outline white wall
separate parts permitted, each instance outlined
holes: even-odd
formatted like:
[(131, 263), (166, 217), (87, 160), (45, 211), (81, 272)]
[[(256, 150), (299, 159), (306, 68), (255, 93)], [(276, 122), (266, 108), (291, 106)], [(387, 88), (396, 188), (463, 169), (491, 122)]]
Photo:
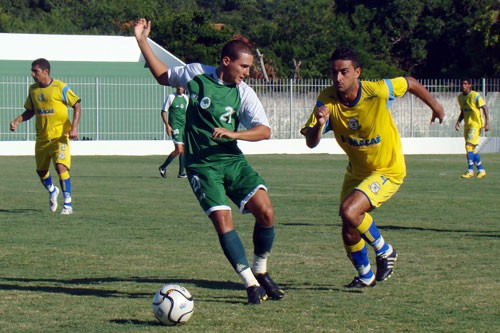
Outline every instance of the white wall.
[[(145, 61), (136, 42), (135, 37), (113, 36), (81, 35), (34, 34), (0, 33), (0, 43), (3, 47), (0, 53), (0, 60), (27, 60), (32, 61), (38, 58), (45, 58), (51, 61), (71, 61), (94, 62), (143, 62)], [(182, 61), (150, 39), (147, 40), (157, 56), (169, 67), (179, 66), (184, 64)]]
[[(129, 155), (133, 156), (160, 155), (168, 155), (173, 149), (172, 141), (71, 141), (72, 156), (95, 155)], [(248, 142), (240, 141), (239, 145), (245, 154), (308, 154), (313, 153), (344, 154), (334, 139), (323, 139), (315, 149), (309, 149), (305, 144), (305, 139), (290, 139), (288, 140), (269, 140), (257, 142)], [(402, 138), (404, 154), (465, 154), (464, 138)], [(19, 141), (9, 142), (1, 141), (0, 146), (0, 156), (13, 156), (34, 155), (34, 141)], [(494, 138), (481, 138), (480, 153), (500, 153), (500, 138)]]

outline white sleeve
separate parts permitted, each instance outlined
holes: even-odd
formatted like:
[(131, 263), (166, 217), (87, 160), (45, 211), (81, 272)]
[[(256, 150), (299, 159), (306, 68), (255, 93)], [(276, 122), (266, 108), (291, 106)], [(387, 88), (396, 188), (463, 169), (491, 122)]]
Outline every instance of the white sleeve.
[(242, 98), (240, 110), (239, 108), (238, 113), (238, 118), (243, 126), (248, 129), (252, 128), (258, 125), (264, 125), (270, 128), (269, 122), (265, 113), (264, 108), (260, 100), (253, 89), (246, 84), (247, 83), (242, 82), (239, 86), (240, 93)]
[(211, 66), (204, 65), (199, 63), (191, 63), (191, 64), (169, 68), (168, 73), (168, 77), (169, 85), (173, 87), (179, 87), (177, 86), (183, 87), (187, 92), (187, 83), (192, 80), (195, 76), (206, 73), (211, 73), (215, 69)]
[(168, 111), (169, 107), (171, 106), (173, 101), (175, 97), (175, 95), (174, 94), (170, 94), (164, 102), (163, 104), (162, 111)]

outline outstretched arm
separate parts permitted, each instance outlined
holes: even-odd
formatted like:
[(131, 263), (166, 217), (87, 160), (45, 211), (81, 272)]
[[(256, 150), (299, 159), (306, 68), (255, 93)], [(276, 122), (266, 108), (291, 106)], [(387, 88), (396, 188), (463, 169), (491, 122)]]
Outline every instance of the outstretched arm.
[(139, 47), (148, 65), (151, 72), (156, 79), (159, 84), (168, 86), (169, 85), (167, 72), (168, 68), (154, 53), (149, 44), (147, 40), (151, 30), (151, 21), (147, 21), (145, 18), (141, 18), (136, 21), (134, 28), (135, 37), (137, 41)]
[(407, 78), (409, 85), (408, 91), (423, 101), (427, 105), (431, 108), (432, 112), (431, 123), (438, 119), (440, 124), (442, 123), (444, 116), (444, 110), (442, 106), (430, 93), (426, 88), (419, 83), (416, 79), (412, 77)]

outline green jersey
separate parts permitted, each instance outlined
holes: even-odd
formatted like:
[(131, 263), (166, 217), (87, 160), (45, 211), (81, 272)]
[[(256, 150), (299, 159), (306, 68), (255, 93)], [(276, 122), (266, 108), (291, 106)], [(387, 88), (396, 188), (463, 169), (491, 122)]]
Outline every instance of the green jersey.
[(215, 67), (195, 63), (172, 68), (168, 72), (168, 78), (170, 86), (183, 86), (189, 95), (189, 102), (186, 114), (185, 139), (185, 154), (186, 166), (202, 166), (208, 163), (242, 157), (242, 153), (234, 139), (216, 139), (212, 138), (213, 129), (222, 127), (235, 132), (240, 125), (248, 129), (252, 128), (258, 125), (270, 126), (261, 103), (253, 89), (243, 82), (239, 85), (223, 83), (217, 76)]
[(185, 95), (170, 94), (165, 101), (163, 105), (162, 111), (167, 112), (168, 110), (168, 122), (173, 129), (184, 128), (186, 115), (186, 110), (188, 103), (188, 97)]

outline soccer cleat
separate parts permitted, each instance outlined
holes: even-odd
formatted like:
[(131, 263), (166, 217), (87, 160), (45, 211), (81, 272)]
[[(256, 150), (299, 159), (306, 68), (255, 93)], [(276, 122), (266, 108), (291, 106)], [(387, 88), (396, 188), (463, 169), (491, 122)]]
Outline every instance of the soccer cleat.
[(247, 290), (248, 300), (248, 304), (252, 305), (257, 304), (259, 304), (266, 300), (267, 300), (268, 297), (265, 290), (262, 286), (251, 286), (246, 289)]
[(177, 178), (187, 178), (187, 175), (185, 174), (178, 174)]
[(361, 289), (370, 287), (374, 287), (376, 285), (376, 281), (374, 278), (373, 281), (369, 284), (367, 284), (361, 280), (357, 275), (350, 284), (344, 285), (345, 288), (350, 289)]
[(479, 171), (476, 177), (479, 178), (484, 178), (486, 175), (486, 171), (484, 170), (480, 170), (482, 171)]
[(167, 178), (166, 169), (167, 168), (159, 167), (159, 170), (161, 177), (166, 178)]
[(54, 191), (50, 192), (49, 193), (49, 208), (51, 212), (55, 212), (56, 211), (58, 206), (57, 200), (58, 194), (59, 196), (59, 191), (58, 187), (54, 186)]
[(73, 210), (72, 206), (70, 206), (64, 205), (62, 210), (60, 214), (63, 215), (69, 215), (73, 214)]
[(284, 293), (280, 286), (275, 283), (271, 278), (268, 272), (263, 274), (258, 274), (257, 273), (256, 278), (259, 283), (265, 290), (268, 296), (273, 300), (279, 300), (283, 298), (284, 297)]
[(474, 177), (474, 173), (472, 172), (466, 171), (462, 176), (461, 174), (461, 178), (465, 178), (467, 179), (472, 178)]
[(376, 256), (376, 264), (377, 268), (376, 277), (376, 281), (384, 281), (392, 276), (394, 270), (394, 266), (397, 259), (397, 254), (396, 250), (392, 247), (392, 252), (388, 253), (384, 253), (380, 255)]

